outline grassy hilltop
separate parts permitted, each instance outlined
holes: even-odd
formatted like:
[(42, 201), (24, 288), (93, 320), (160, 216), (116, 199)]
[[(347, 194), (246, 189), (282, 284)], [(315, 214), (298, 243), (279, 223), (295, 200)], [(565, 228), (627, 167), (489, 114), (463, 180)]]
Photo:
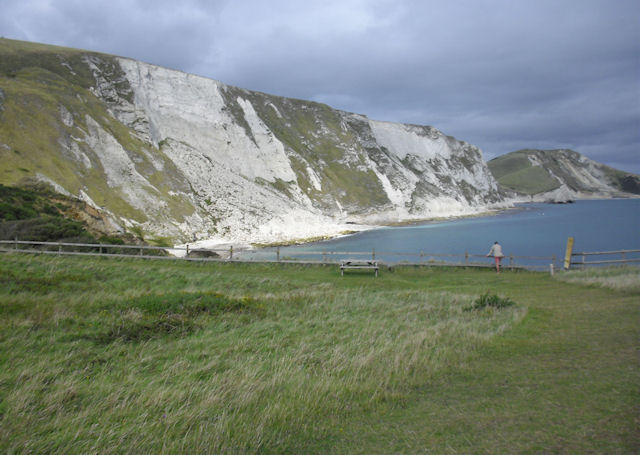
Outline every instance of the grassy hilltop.
[(615, 169), (589, 159), (577, 152), (570, 150), (534, 150), (526, 149), (509, 153), (495, 158), (489, 161), (488, 165), (493, 175), (503, 187), (521, 194), (528, 195), (542, 194), (559, 189), (563, 185), (572, 191), (588, 195), (627, 196), (640, 194), (640, 176)]
[[(336, 267), (289, 265), (204, 264), (6, 254), (0, 255), (0, 452), (12, 453), (637, 453), (640, 448), (638, 413), (640, 382), (637, 353), (640, 282), (637, 268), (549, 276), (543, 273), (427, 268), (398, 268), (375, 278), (369, 273), (350, 273), (341, 278)], [(496, 305), (482, 306), (486, 295), (495, 297)]]

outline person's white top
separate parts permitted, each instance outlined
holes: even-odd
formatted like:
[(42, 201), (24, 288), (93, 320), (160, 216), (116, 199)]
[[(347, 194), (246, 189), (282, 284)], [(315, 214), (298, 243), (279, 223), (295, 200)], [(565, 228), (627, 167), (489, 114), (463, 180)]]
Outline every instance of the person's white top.
[(501, 244), (496, 243), (494, 244), (493, 244), (488, 255), (489, 256), (500, 257), (504, 257), (504, 253), (503, 255)]

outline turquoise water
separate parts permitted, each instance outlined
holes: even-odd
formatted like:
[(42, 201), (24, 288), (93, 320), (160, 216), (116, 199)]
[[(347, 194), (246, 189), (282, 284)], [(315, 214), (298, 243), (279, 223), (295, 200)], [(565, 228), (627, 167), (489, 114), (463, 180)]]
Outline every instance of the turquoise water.
[[(564, 255), (568, 237), (575, 237), (574, 252), (589, 251), (606, 251), (640, 249), (640, 199), (615, 199), (611, 200), (584, 200), (569, 204), (524, 204), (496, 215), (397, 227), (386, 227), (328, 241), (279, 249), (281, 258), (321, 259), (319, 255), (310, 255), (309, 252), (363, 252), (362, 257), (372, 257), (374, 250), (376, 259), (386, 262), (417, 262), (435, 260), (460, 262), (465, 260), (464, 255), (468, 252), (470, 261), (487, 262), (483, 257), (489, 250), (494, 241), (500, 241), (506, 256), (516, 256), (515, 263), (525, 265), (536, 265), (548, 267), (550, 257), (557, 256), (558, 262)], [(268, 249), (255, 254), (262, 256), (275, 253), (275, 249)], [(344, 258), (343, 254), (329, 255), (333, 259)], [(460, 255), (456, 257), (443, 257), (439, 254)]]

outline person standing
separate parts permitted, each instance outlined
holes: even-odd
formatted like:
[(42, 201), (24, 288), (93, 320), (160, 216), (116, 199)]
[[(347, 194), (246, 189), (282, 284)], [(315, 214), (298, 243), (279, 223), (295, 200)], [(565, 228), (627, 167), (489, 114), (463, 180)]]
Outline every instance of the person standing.
[(486, 257), (493, 256), (495, 260), (496, 273), (500, 273), (500, 265), (501, 261), (504, 256), (501, 245), (500, 245), (497, 240), (492, 246), (488, 254), (487, 253)]

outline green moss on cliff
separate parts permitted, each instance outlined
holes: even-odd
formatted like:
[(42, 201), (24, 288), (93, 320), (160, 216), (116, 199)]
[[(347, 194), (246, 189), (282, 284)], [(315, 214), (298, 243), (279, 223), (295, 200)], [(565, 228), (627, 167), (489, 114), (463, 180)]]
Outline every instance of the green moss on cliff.
[[(358, 208), (381, 206), (389, 202), (385, 192), (377, 176), (371, 170), (363, 171), (366, 152), (362, 149), (352, 128), (346, 125), (337, 111), (324, 104), (307, 101), (279, 97), (227, 87), (225, 90), (227, 101), (234, 101), (239, 97), (249, 100), (261, 119), (288, 151), (292, 167), (297, 177), (297, 183), (304, 192), (319, 205), (323, 205), (323, 200), (335, 198), (344, 206)], [(322, 190), (318, 191), (310, 182), (307, 167), (312, 167), (322, 185)]]

